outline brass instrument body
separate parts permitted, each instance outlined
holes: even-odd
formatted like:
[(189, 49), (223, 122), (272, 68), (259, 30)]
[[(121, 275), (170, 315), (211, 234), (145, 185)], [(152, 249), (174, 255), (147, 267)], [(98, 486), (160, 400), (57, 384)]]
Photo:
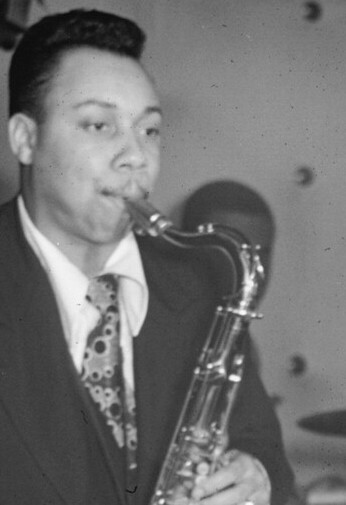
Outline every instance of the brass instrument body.
[(261, 317), (255, 310), (256, 297), (260, 283), (264, 280), (263, 270), (257, 251), (253, 251), (246, 239), (238, 232), (226, 226), (207, 224), (200, 227), (197, 232), (189, 233), (178, 230), (163, 216), (147, 202), (128, 202), (128, 209), (136, 224), (138, 233), (161, 237), (179, 247), (187, 248), (204, 247), (216, 249), (237, 274), (235, 282), (223, 296), (222, 301), (216, 308), (211, 327), (195, 368), (185, 401), (152, 497), (151, 505), (188, 505), (192, 503), (191, 492), (196, 483), (207, 476), (212, 474), (223, 465), (228, 445), (228, 429), (238, 390), (243, 375), (245, 363), (245, 344), (248, 327), (252, 319)]

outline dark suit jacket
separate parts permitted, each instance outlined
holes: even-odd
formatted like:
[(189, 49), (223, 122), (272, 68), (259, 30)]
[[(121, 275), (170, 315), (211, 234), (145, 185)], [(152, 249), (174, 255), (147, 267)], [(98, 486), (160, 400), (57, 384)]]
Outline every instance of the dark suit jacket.
[[(139, 480), (136, 494), (127, 493), (123, 472), (122, 457), (76, 372), (66, 345), (56, 303), (47, 277), (23, 235), (14, 201), (0, 209), (0, 505), (105, 505), (124, 504), (127, 498), (141, 505), (147, 505), (186, 391), (195, 362), (209, 326), (215, 303), (212, 284), (207, 272), (201, 271), (199, 259), (188, 253), (179, 256), (168, 249), (163, 253), (154, 238), (141, 238), (139, 243), (150, 294), (148, 314), (140, 335), (134, 340), (134, 355), (139, 437)], [(273, 502), (282, 505), (292, 484), (292, 475), (283, 453), (280, 430), (266, 394), (250, 362), (246, 368), (231, 429), (231, 445), (253, 454), (261, 460), (271, 477), (273, 489)]]

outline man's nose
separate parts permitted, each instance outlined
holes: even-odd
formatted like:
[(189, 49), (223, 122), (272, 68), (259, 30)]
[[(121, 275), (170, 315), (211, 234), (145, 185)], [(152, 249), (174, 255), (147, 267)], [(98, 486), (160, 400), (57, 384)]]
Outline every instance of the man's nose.
[(119, 152), (117, 154), (116, 158), (117, 164), (116, 162), (117, 169), (122, 170), (140, 169), (145, 167), (147, 161), (145, 147), (144, 145), (134, 132), (131, 131), (123, 137)]

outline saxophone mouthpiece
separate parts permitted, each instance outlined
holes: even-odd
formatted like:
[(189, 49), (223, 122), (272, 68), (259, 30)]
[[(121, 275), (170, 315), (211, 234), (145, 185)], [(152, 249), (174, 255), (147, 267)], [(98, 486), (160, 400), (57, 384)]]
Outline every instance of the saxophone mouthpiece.
[(161, 235), (169, 228), (173, 226), (173, 223), (163, 215), (147, 200), (143, 199), (139, 200), (124, 200), (130, 215), (134, 222), (135, 227), (134, 228), (137, 233), (144, 235), (150, 235), (155, 237)]

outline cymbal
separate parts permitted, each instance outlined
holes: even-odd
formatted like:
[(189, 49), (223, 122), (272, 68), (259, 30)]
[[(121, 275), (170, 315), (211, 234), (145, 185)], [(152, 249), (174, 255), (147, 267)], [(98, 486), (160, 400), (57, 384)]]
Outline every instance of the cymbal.
[(328, 435), (346, 436), (346, 410), (338, 410), (336, 411), (328, 411), (330, 412), (319, 413), (305, 417), (304, 417), (297, 421), (298, 426), (304, 429), (315, 432)]

